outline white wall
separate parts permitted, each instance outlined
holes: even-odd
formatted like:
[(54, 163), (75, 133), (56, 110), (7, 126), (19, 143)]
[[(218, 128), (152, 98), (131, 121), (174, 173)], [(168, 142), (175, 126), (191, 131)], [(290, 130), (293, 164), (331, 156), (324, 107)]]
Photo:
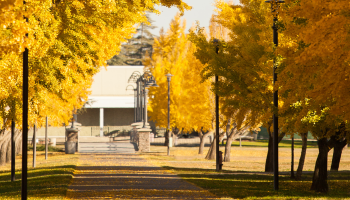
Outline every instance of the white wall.
[(129, 79), (133, 72), (137, 71), (141, 74), (143, 74), (143, 70), (144, 66), (108, 66), (106, 70), (103, 66), (100, 71), (100, 72), (96, 74), (93, 78), (93, 83), (91, 89), (92, 92), (90, 96), (134, 96), (133, 86), (135, 89), (136, 84), (132, 82), (128, 82)]

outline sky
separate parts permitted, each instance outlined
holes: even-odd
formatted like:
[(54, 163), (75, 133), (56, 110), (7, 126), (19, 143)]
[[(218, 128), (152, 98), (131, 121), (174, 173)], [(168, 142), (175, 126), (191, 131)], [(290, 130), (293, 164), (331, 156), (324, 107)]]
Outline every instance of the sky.
[[(199, 21), (201, 27), (205, 27), (208, 31), (210, 17), (216, 12), (214, 12), (214, 6), (215, 0), (182, 0), (186, 3), (191, 6), (192, 6), (192, 10), (186, 11), (182, 18), (186, 18), (186, 33), (192, 25)], [(151, 29), (152, 34), (159, 36), (159, 30), (163, 27), (165, 31), (169, 28), (170, 23), (178, 11), (177, 7), (168, 8), (160, 5), (159, 10), (161, 13), (160, 15), (152, 14), (150, 16), (154, 23), (152, 24), (158, 27), (152, 30)], [(238, 4), (240, 0), (233, 0), (233, 4)]]

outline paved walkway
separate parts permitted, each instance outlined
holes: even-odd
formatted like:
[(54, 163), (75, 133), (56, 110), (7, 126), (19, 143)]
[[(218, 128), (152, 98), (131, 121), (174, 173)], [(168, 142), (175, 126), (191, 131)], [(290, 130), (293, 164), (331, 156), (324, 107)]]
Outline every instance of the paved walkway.
[(136, 154), (98, 154), (81, 154), (73, 179), (69, 187), (67, 194), (67, 199), (215, 199), (215, 196), (205, 190), (183, 180), (179, 177), (166, 171), (162, 168), (155, 166), (149, 161)]

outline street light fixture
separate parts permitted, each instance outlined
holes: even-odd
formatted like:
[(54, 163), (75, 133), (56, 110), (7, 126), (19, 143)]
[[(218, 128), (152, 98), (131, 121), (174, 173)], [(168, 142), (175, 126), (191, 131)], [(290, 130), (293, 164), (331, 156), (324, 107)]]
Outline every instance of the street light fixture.
[[(274, 105), (276, 109), (277, 112), (274, 112), (273, 117), (273, 161), (274, 181), (274, 190), (278, 190), (279, 189), (278, 182), (278, 112), (278, 93), (277, 89), (274, 93), (273, 97)], [(279, 4), (285, 2), (282, 0), (267, 0), (266, 3), (270, 3), (271, 5), (271, 11), (274, 17), (273, 22), (273, 41), (275, 46), (277, 47), (278, 45), (278, 35), (276, 23), (278, 21), (277, 17), (279, 13), (278, 12), (280, 6)], [(275, 60), (274, 58), (273, 77), (273, 82), (274, 86), (277, 80), (277, 76), (276, 69)]]
[(168, 121), (167, 132), (168, 138), (167, 153), (168, 157), (170, 154), (170, 84), (171, 78), (173, 75), (169, 73), (165, 75), (167, 77), (168, 85)]

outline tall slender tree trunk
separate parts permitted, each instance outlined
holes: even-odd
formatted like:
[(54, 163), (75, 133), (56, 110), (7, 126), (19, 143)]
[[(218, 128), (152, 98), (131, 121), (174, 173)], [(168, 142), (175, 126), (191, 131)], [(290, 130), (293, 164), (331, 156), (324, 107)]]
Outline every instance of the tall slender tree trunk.
[(0, 145), (1, 145), (0, 150), (0, 166), (6, 164), (7, 150), (9, 148), (7, 148), (10, 143), (10, 133), (9, 135), (6, 131), (2, 142)]
[(22, 151), (22, 132), (20, 130), (16, 130), (15, 139), (15, 143), (16, 147), (15, 150), (16, 154), (20, 154)]
[(11, 160), (11, 144), (12, 146), (11, 142), (11, 138), (8, 143), (6, 155), (6, 163), (10, 162)]
[(268, 149), (268, 151), (265, 164), (265, 172), (273, 172), (273, 139), (269, 133)]
[(216, 147), (216, 143), (215, 140), (216, 142), (216, 137), (214, 137), (214, 138), (211, 145), (209, 150), (205, 158), (206, 159), (211, 160), (215, 160), (216, 158), (216, 150), (215, 152)]
[(295, 178), (297, 180), (301, 180), (302, 172), (305, 160), (306, 153), (307, 147), (307, 137), (308, 133), (303, 133), (301, 134), (302, 140), (302, 146), (301, 155), (299, 161), (297, 172)]
[(198, 154), (203, 154), (205, 143), (205, 139), (204, 135), (200, 137), (199, 151)]
[(213, 131), (210, 131), (204, 134), (203, 134), (202, 130), (199, 135), (200, 135), (200, 141), (199, 150), (198, 154), (203, 154), (204, 150), (205, 142), (205, 138), (209, 135), (213, 133)]
[[(272, 133), (270, 134), (269, 132), (269, 139), (268, 148), (268, 152), (265, 165), (265, 172), (273, 172), (273, 140)], [(285, 133), (281, 133), (278, 138), (278, 143), (282, 140), (285, 135)]]
[(225, 147), (225, 151), (224, 162), (230, 162), (231, 160), (230, 158), (231, 146), (233, 139), (233, 137), (229, 138), (231, 137), (227, 137), (227, 141)]
[(316, 192), (320, 192), (324, 193), (328, 192), (327, 173), (327, 165), (328, 149), (327, 138), (323, 138), (318, 140), (319, 154), (316, 161), (312, 184), (311, 189), (311, 190), (315, 190)]
[(340, 162), (343, 149), (347, 144), (347, 140), (343, 140), (345, 141), (336, 141), (335, 144), (333, 154), (332, 162), (331, 167), (331, 171), (338, 171)]
[(172, 133), (168, 133), (168, 129), (165, 134), (165, 141), (164, 146), (168, 146), (169, 140), (169, 135)]

